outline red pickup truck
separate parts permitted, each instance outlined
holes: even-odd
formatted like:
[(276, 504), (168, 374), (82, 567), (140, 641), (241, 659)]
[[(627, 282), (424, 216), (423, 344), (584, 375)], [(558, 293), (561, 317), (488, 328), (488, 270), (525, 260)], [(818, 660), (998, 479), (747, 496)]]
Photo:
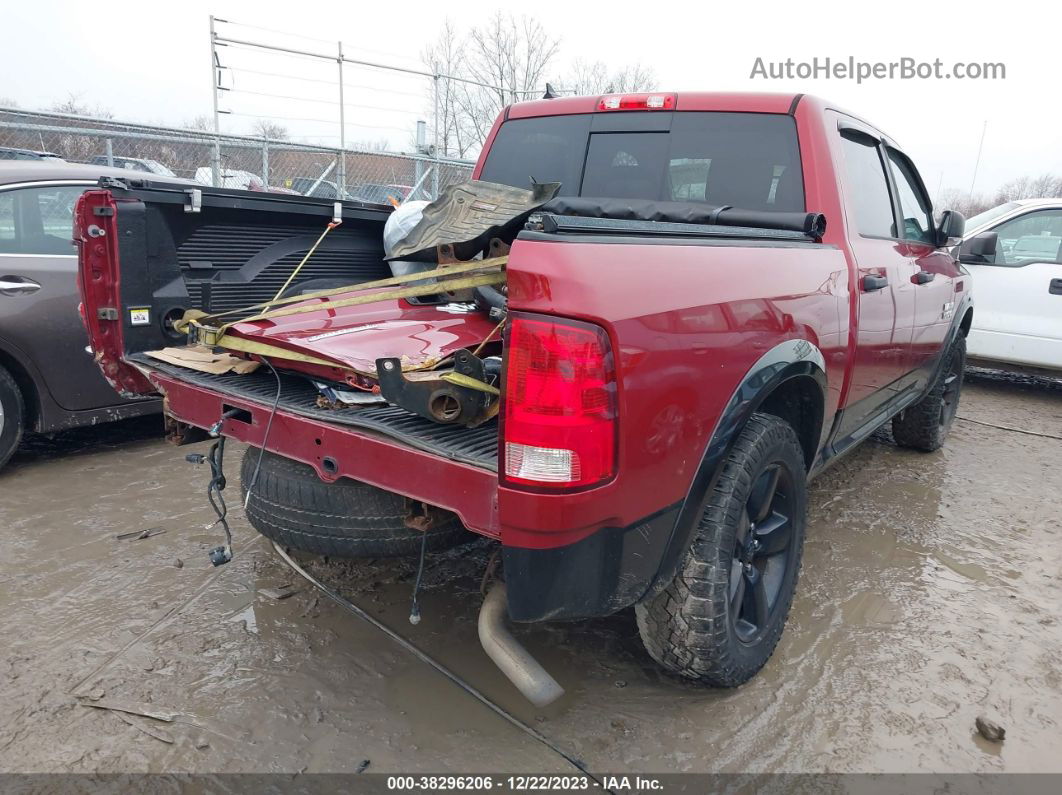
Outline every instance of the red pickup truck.
[[(217, 312), (268, 300), (335, 211), (343, 220), (310, 260), (295, 287), (303, 291), (389, 276), (379, 239), (390, 208), (212, 189), (130, 188), (116, 182), (85, 194), (76, 211), (84, 314), (100, 366), (121, 393), (161, 392), (171, 417), (251, 444), (243, 469), (248, 518), (259, 531), (288, 547), (330, 555), (393, 554), (456, 542), (467, 530), (498, 541), (509, 616), (516, 621), (582, 619), (634, 607), (645, 648), (665, 669), (715, 686), (738, 686), (764, 666), (780, 637), (796, 587), (805, 531), (808, 480), (891, 419), (896, 443), (930, 452), (941, 445), (956, 414), (972, 310), (969, 281), (946, 248), (962, 235), (963, 217), (945, 211), (937, 222), (918, 170), (894, 141), (869, 123), (810, 95), (680, 93), (570, 97), (513, 104), (497, 118), (472, 177), (519, 188), (559, 182), (559, 192), (501, 242), (508, 249), (501, 312), (441, 295), (336, 307), (331, 296), (305, 299), (320, 310), (233, 324), (244, 357), (269, 361), (254, 373), (207, 374), (149, 357), (143, 352), (181, 341), (173, 320), (192, 307)], [(476, 358), (497, 404), (476, 424), (421, 416), (383, 399), (371, 385), (388, 357), (426, 370)]]

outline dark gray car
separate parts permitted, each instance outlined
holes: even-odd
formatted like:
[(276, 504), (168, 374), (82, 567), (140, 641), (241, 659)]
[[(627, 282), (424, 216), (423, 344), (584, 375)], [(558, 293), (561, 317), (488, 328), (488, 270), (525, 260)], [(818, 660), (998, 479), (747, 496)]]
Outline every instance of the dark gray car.
[(48, 432), (85, 424), (95, 424), (161, 410), (159, 400), (123, 402), (103, 377), (87, 349), (88, 339), (78, 314), (77, 253), (72, 242), (73, 208), (80, 194), (104, 176), (128, 179), (133, 175), (127, 170), (43, 160), (0, 162), (0, 467), (5, 463), (17, 447), (24, 431)]

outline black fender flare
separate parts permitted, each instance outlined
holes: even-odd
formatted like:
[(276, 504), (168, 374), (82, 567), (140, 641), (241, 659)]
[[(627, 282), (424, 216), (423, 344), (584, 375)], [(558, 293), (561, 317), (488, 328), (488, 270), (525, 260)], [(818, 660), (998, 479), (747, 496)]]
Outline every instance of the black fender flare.
[[(817, 346), (805, 339), (791, 339), (777, 345), (765, 353), (747, 372), (731, 396), (710, 437), (686, 495), (681, 504), (656, 575), (640, 601), (650, 599), (668, 586), (677, 574), (682, 561), (693, 540), (694, 530), (731, 449), (749, 419), (778, 387), (793, 378), (810, 377), (818, 383), (825, 401), (827, 382), (824, 356)], [(827, 424), (822, 421), (816, 435), (816, 445), (821, 447), (823, 430)]]

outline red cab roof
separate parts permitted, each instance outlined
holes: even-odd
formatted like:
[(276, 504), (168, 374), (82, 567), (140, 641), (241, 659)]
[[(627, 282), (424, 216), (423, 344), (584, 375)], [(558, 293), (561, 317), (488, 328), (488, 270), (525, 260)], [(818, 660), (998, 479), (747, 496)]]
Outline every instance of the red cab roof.
[[(711, 92), (675, 92), (660, 91), (647, 93), (675, 96), (675, 110), (780, 113), (788, 113), (799, 94), (791, 93)], [(542, 99), (517, 103), (511, 106), (508, 115), (509, 119), (596, 112), (601, 95), (587, 96), (566, 96), (548, 100)]]

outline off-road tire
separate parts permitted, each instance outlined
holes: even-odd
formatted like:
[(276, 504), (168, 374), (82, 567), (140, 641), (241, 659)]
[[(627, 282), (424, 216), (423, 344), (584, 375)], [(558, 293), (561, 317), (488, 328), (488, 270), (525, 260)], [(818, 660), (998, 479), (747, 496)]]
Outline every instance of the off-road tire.
[(945, 357), (932, 387), (923, 399), (909, 407), (893, 418), (892, 427), (893, 438), (898, 445), (927, 452), (935, 451), (942, 446), (955, 419), (961, 394), (966, 355), (966, 339), (961, 333), (945, 353)]
[[(311, 466), (265, 451), (259, 474), (246, 509), (247, 519), (258, 532), (282, 546), (330, 557), (349, 558), (398, 556), (419, 553), (423, 533), (404, 524), (409, 508), (404, 497), (346, 477), (329, 484), (321, 480)], [(427, 531), (427, 550), (445, 549), (470, 537), (455, 514), (440, 511), (440, 518)], [(259, 460), (259, 448), (247, 447), (241, 466), (241, 493), (245, 498)]]
[[(803, 546), (807, 504), (805, 459), (797, 436), (790, 424), (772, 415), (754, 414), (736, 441), (703, 510), (691, 546), (674, 581), (666, 589), (647, 602), (636, 606), (636, 618), (643, 643), (650, 656), (670, 672), (716, 687), (734, 687), (747, 682), (767, 663), (781, 636), (795, 593)], [(740, 583), (744, 595), (749, 571), (738, 558), (738, 549), (749, 549), (740, 539), (758, 531), (749, 524), (754, 487), (763, 494), (768, 489), (760, 484), (778, 469), (776, 494), (781, 494), (782, 475), (788, 475), (786, 501), (791, 529), (784, 562), (771, 573), (777, 583), (775, 598), (755, 636), (745, 640), (738, 636), (741, 608), (731, 604), (744, 604), (736, 589)], [(764, 519), (759, 524), (765, 528), (771, 525)]]
[(0, 468), (2, 468), (18, 448), (23, 434), (25, 415), (25, 407), (23, 397), (18, 385), (8, 371), (0, 366)]

